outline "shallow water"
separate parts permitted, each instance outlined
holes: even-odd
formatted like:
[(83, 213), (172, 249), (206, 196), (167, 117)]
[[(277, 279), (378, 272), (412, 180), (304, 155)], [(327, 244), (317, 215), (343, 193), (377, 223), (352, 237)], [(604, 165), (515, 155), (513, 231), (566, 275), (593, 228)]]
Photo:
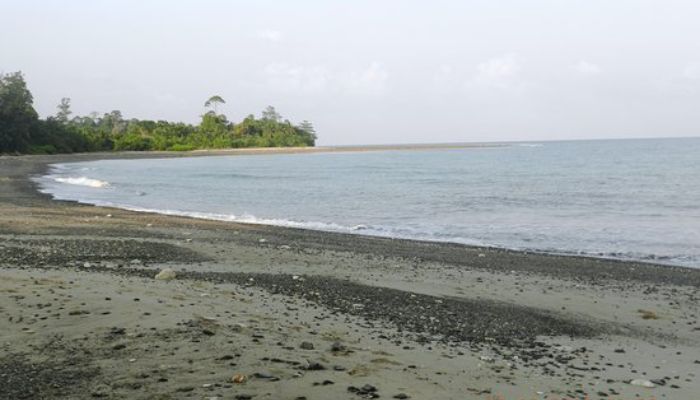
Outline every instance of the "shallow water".
[(419, 151), (395, 151), (237, 156), (128, 160), (110, 160), (54, 165), (50, 175), (38, 178), (43, 190), (59, 199), (196, 217), (405, 238), (409, 238), (637, 260), (698, 267), (700, 263), (700, 138), (682, 139), (623, 140), (529, 143), (504, 147)]

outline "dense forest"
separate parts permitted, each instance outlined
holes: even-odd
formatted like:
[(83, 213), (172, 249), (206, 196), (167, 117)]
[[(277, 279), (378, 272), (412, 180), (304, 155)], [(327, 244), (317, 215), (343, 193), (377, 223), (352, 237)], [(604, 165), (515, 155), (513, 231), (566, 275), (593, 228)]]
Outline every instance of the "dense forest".
[(130, 150), (138, 151), (157, 150), (184, 151), (198, 149), (220, 149), (224, 148), (314, 146), (316, 137), (312, 124), (307, 121), (295, 125), (286, 120), (270, 105), (264, 110), (260, 118), (250, 115), (238, 123), (229, 122), (225, 115), (218, 113), (218, 107), (226, 102), (219, 95), (210, 97), (204, 104), (206, 110), (199, 125), (161, 121), (126, 119), (116, 110), (100, 116), (96, 113), (86, 116), (72, 116), (69, 98), (62, 99), (54, 116), (41, 120), (33, 107), (33, 98), (21, 72), (0, 75), (0, 154), (45, 154), (95, 151)]

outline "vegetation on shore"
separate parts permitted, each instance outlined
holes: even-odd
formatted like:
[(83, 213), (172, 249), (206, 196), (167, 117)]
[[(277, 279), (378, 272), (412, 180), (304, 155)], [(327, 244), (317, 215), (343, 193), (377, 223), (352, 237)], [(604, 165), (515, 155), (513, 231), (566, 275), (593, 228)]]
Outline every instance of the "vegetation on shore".
[(45, 154), (98, 151), (127, 150), (141, 151), (154, 150), (184, 151), (188, 150), (254, 147), (275, 147), (314, 146), (316, 137), (312, 124), (306, 121), (296, 125), (285, 119), (271, 106), (266, 107), (259, 119), (251, 114), (239, 123), (230, 122), (225, 115), (218, 112), (218, 107), (226, 101), (217, 95), (211, 97), (204, 104), (206, 110), (198, 126), (179, 122), (125, 119), (120, 111), (116, 110), (100, 116), (96, 113), (86, 116), (71, 117), (70, 99), (62, 98), (56, 115), (41, 120), (33, 107), (33, 98), (21, 73), (0, 74), (0, 153), (21, 154)]

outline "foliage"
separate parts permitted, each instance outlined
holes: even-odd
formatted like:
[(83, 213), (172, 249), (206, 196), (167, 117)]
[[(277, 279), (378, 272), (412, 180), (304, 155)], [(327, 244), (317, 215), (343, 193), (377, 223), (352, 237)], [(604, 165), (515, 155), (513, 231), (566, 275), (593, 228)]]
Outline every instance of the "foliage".
[(115, 110), (100, 116), (96, 113), (71, 118), (70, 98), (61, 99), (56, 116), (40, 120), (33, 106), (33, 99), (21, 73), (0, 75), (0, 153), (23, 153), (46, 154), (95, 151), (144, 151), (149, 150), (166, 151), (186, 151), (198, 149), (262, 147), (315, 146), (316, 132), (307, 120), (296, 126), (286, 120), (271, 106), (266, 107), (259, 119), (251, 114), (239, 123), (231, 123), (226, 116), (217, 112), (217, 106), (226, 103), (219, 95), (213, 96), (204, 103), (209, 110), (203, 114), (199, 125), (162, 121), (126, 119), (119, 110)]

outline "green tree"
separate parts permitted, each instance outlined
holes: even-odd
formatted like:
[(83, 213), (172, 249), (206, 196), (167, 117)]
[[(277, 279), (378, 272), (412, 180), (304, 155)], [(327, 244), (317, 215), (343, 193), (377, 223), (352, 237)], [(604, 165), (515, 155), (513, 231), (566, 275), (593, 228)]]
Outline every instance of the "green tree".
[(282, 119), (282, 117), (276, 110), (273, 106), (269, 105), (262, 112), (262, 119), (267, 121), (280, 122)]
[(26, 151), (31, 141), (31, 134), (38, 121), (38, 116), (33, 107), (33, 98), (31, 93), (28, 89), (23, 76), (21, 72), (6, 74), (0, 74), (0, 153), (7, 152), (21, 152)]
[(66, 123), (69, 121), (69, 117), (72, 113), (70, 106), (70, 102), (71, 102), (70, 98), (63, 97), (57, 107), (58, 111), (56, 115), (56, 119), (61, 123)]

